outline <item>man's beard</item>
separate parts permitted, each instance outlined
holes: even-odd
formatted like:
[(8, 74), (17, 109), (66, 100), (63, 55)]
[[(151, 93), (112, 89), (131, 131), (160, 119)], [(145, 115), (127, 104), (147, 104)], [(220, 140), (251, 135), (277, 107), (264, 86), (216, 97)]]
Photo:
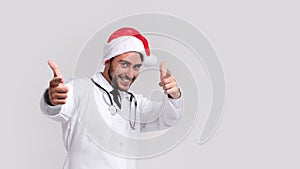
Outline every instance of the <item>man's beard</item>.
[(108, 75), (110, 80), (112, 81), (111, 71), (113, 68), (112, 69), (112, 64), (110, 64), (108, 71)]

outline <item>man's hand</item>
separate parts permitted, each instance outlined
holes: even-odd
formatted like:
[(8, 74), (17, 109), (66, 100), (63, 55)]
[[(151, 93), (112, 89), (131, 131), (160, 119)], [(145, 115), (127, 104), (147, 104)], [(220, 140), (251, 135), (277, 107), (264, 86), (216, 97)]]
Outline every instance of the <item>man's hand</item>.
[(179, 89), (175, 78), (168, 69), (165, 72), (165, 63), (163, 60), (160, 64), (160, 81), (159, 86), (160, 86), (164, 89), (164, 93), (169, 95), (170, 96), (174, 99), (180, 98), (181, 94)]
[(61, 105), (66, 103), (67, 94), (68, 90), (68, 87), (64, 85), (64, 81), (62, 76), (59, 70), (57, 65), (54, 61), (50, 60), (48, 60), (48, 64), (51, 69), (52, 69), (54, 76), (52, 80), (50, 80), (49, 85), (48, 91), (49, 95), (49, 99), (52, 105)]

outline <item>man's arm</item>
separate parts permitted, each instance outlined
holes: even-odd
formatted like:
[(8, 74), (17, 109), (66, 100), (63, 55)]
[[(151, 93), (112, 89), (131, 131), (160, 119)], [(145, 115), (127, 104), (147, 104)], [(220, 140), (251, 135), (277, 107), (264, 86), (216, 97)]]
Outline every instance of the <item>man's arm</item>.
[(54, 77), (50, 80), (48, 89), (45, 91), (41, 99), (40, 106), (43, 113), (47, 116), (55, 120), (55, 121), (64, 122), (68, 121), (68, 120), (71, 115), (73, 111), (74, 103), (73, 94), (72, 89), (70, 92), (68, 88), (72, 88), (72, 84), (70, 83), (64, 84), (64, 80), (55, 62), (54, 62), (50, 60), (49, 59), (48, 64), (52, 70), (54, 75)]
[(159, 85), (163, 88), (165, 94), (166, 94), (162, 102), (152, 102), (146, 98), (142, 99), (141, 113), (140, 115), (142, 125), (141, 126), (141, 132), (161, 130), (173, 126), (177, 123), (180, 118), (183, 107), (183, 97), (175, 78), (168, 69), (166, 72), (164, 68), (166, 63), (161, 62), (160, 67), (160, 81)]

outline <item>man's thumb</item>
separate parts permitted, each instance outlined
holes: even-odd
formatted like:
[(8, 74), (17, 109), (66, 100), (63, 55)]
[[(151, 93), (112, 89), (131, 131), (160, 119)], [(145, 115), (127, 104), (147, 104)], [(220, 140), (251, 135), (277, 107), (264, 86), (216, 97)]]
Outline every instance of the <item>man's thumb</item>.
[(55, 77), (61, 77), (62, 79), (62, 74), (61, 74), (57, 65), (54, 61), (50, 60), (48, 60), (48, 64), (51, 69), (52, 69), (54, 76)]

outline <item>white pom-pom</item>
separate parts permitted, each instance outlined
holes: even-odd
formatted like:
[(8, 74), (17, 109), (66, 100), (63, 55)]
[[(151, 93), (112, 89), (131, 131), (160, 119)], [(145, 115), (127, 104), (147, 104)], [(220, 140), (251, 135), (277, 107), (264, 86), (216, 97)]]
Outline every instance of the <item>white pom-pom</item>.
[(155, 55), (151, 55), (149, 56), (145, 56), (144, 58), (143, 65), (150, 67), (148, 66), (154, 66), (157, 62), (157, 57)]

